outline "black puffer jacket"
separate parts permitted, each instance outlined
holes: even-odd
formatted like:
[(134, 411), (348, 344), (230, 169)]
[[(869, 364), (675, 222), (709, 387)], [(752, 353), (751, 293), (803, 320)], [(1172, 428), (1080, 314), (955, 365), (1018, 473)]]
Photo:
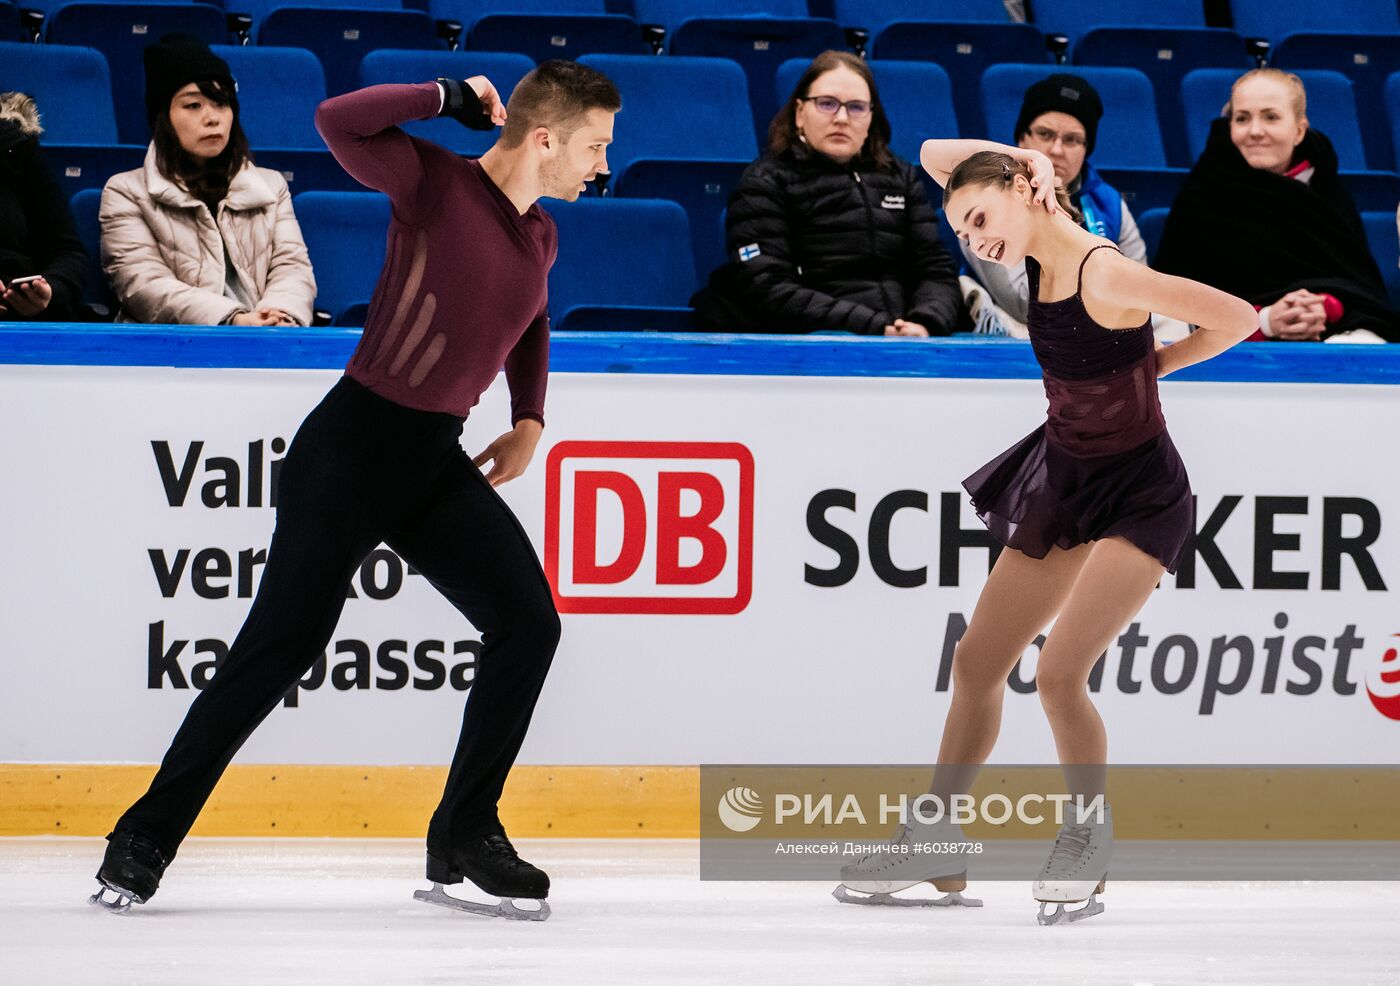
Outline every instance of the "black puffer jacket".
[(730, 199), (726, 223), (728, 262), (712, 274), (709, 285), (692, 299), (700, 326), (713, 331), (802, 332), (844, 330), (861, 334), (881, 334), (899, 317), (923, 324), (932, 335), (946, 335), (957, 329), (964, 314), (955, 263), (940, 242), (936, 218), (915, 168), (897, 157), (891, 169), (842, 165), (822, 154), (801, 146), (753, 162)]
[[(31, 97), (17, 93), (0, 93), (0, 277), (7, 285), (13, 278), (43, 274), (53, 291), (48, 307), (36, 317), (40, 321), (64, 321), (90, 317), (80, 305), (86, 274), (87, 255), (75, 230), (70, 208), (40, 151), (38, 137), (41, 132), (38, 113)], [(0, 319), (18, 320), (15, 311), (0, 312)]]

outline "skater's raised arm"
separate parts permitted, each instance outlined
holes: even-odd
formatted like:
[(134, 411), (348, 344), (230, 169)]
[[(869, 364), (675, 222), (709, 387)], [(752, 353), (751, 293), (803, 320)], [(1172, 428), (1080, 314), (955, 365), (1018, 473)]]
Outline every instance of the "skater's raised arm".
[(1096, 251), (1086, 268), (1082, 291), (1087, 304), (1149, 311), (1199, 326), (1190, 336), (1159, 350), (1157, 360), (1159, 377), (1218, 355), (1251, 335), (1258, 326), (1258, 313), (1248, 302), (1210, 286), (1185, 278), (1161, 273), (1109, 250)]
[(399, 124), (448, 115), (472, 129), (488, 129), (505, 121), (505, 108), (496, 90), (483, 76), (460, 82), (447, 79), (419, 84), (390, 84), (374, 86), (325, 100), (316, 109), (315, 125), (335, 159), (362, 185), (386, 193), (403, 220), (416, 223), (439, 189), (430, 188), (425, 180), (424, 155), (439, 152), (436, 146), (408, 135)]
[(1053, 193), (1056, 183), (1053, 165), (1047, 155), (1038, 151), (984, 140), (966, 139), (930, 139), (923, 142), (920, 157), (921, 166), (945, 189), (950, 175), (966, 159), (979, 152), (993, 152), (1005, 154), (1016, 160), (1026, 163), (1031, 173), (1031, 184), (1037, 189), (1033, 201), (1045, 205), (1050, 212), (1056, 212), (1056, 201)]

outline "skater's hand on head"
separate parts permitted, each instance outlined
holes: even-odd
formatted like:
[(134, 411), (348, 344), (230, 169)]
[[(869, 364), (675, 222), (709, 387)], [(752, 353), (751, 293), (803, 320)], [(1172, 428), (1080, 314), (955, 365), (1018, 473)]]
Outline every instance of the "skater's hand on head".
[(542, 426), (537, 420), (525, 418), (515, 424), (513, 429), (495, 440), (481, 453), (472, 460), (479, 468), (489, 461), (493, 464), (484, 476), (492, 487), (497, 487), (523, 474), (530, 463), (542, 432)]
[(1042, 205), (1053, 215), (1059, 210), (1055, 190), (1058, 184), (1053, 164), (1048, 156), (1038, 151), (1029, 151), (1027, 161), (1031, 171), (1030, 183), (1035, 189), (1033, 203)]
[(492, 83), (484, 76), (475, 76), (464, 81), (473, 89), (481, 102), (483, 110), (497, 126), (504, 125), (507, 119), (505, 103)]

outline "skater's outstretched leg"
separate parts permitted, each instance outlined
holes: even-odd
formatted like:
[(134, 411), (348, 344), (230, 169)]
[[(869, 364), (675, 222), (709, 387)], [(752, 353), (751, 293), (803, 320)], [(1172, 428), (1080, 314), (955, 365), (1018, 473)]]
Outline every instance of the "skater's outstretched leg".
[(549, 879), (541, 870), (520, 859), (504, 833), (497, 814), (497, 801), (522, 743), (559, 639), (560, 625), (549, 586), (529, 540), (508, 507), (463, 452), (442, 472), (423, 508), (389, 535), (388, 543), (447, 598), (482, 634), (483, 646), (442, 800), (430, 823), (428, 835), (429, 879), (438, 884), (461, 882), (464, 877), (494, 897), (542, 899), (548, 895)]
[(204, 690), (194, 700), (147, 792), (123, 815), (114, 828), (98, 878), (111, 889), (140, 903), (149, 898), (228, 764), (249, 735), (320, 656), (333, 633), (346, 599), (351, 575), (381, 538), (371, 517), (380, 498), (370, 460), (373, 435), (360, 428), (365, 397), (346, 382), (336, 387), (302, 425), (283, 464), (278, 489), (277, 523), (256, 597), (227, 657)]
[[(1161, 563), (1122, 538), (1108, 538), (1095, 543), (1040, 655), (1036, 676), (1038, 693), (1054, 734), (1069, 793), (1074, 799), (1047, 863), (1033, 885), (1033, 898), (1041, 902), (1040, 923), (1051, 924), (1076, 920), (1103, 911), (1094, 895), (1103, 890), (1113, 845), (1111, 813), (1077, 818), (1075, 804), (1089, 804), (1106, 793), (1107, 742), (1103, 722), (1088, 695), (1088, 677), (1095, 663), (1147, 601), (1165, 570)], [(1062, 904), (1088, 900), (1084, 908), (1066, 913)], [(1047, 915), (1046, 903), (1060, 905)]]

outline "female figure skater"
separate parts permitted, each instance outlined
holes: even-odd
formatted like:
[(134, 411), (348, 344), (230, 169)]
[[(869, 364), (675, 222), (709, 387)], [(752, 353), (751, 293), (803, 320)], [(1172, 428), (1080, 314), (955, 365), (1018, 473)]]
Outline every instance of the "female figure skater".
[[(964, 481), (975, 510), (1004, 546), (953, 657), (953, 691), (931, 793), (942, 798), (968, 790), (975, 770), (991, 753), (999, 731), (1005, 683), (1017, 659), (1051, 621), (1055, 623), (1036, 664), (1037, 689), (1053, 733), (1071, 796), (1089, 801), (1103, 794), (1107, 744), (1104, 726), (1087, 693), (1088, 676), (1097, 659), (1144, 604), (1166, 570), (1174, 572), (1193, 528), (1192, 496), (1186, 470), (1165, 428), (1157, 391), (1157, 378), (1217, 355), (1255, 332), (1258, 317), (1249, 303), (1200, 283), (1154, 271), (1121, 255), (1113, 244), (1076, 225), (1064, 194), (1055, 190), (1052, 163), (1041, 152), (972, 140), (929, 140), (922, 145), (921, 164), (945, 189), (944, 208), (951, 226), (979, 259), (1008, 266), (1026, 262), (1030, 289), (1028, 329), (1049, 402), (1047, 422)], [(1096, 914), (1113, 840), (1108, 810), (1083, 819), (1071, 808), (1046, 865), (1032, 887), (1043, 925)], [(888, 895), (928, 879), (945, 892), (964, 889), (966, 865), (955, 855), (893, 854), (866, 857), (844, 871), (839, 900), (911, 904)], [(1155, 349), (1149, 314), (1156, 312), (1201, 328), (1168, 348)], [(930, 826), (911, 821), (906, 841), (961, 842), (966, 838), (945, 816)], [(1087, 900), (1087, 906), (1066, 915), (1063, 903)], [(967, 903), (954, 893), (936, 903)], [(845, 889), (876, 896), (851, 898)], [(1047, 916), (1046, 902), (1060, 905)]]

